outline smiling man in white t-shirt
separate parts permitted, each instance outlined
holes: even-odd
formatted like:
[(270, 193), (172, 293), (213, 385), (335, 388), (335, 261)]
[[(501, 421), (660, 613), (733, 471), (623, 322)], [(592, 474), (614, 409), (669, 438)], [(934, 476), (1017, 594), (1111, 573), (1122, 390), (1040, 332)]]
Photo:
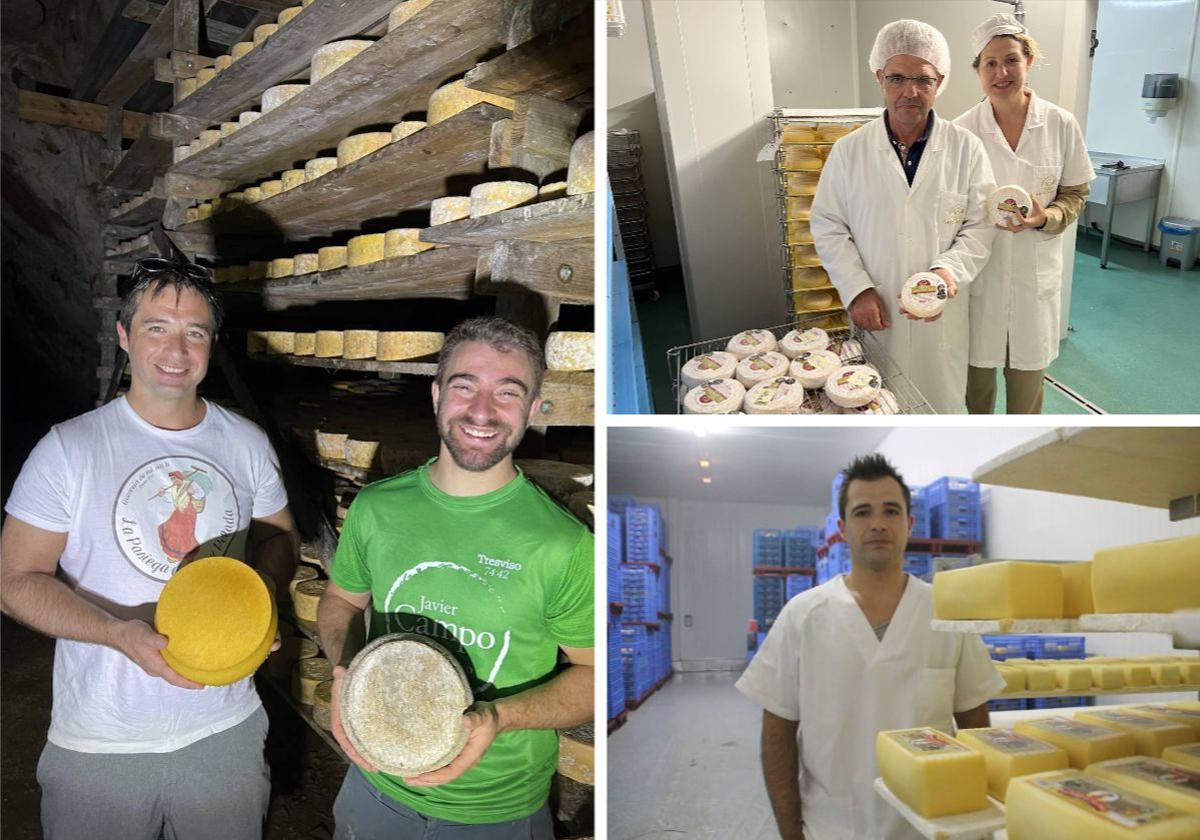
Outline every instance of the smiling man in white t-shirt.
[(285, 588), (295, 563), (294, 529), (275, 454), (265, 433), (251, 422), (197, 396), (222, 317), (207, 268), (155, 258), (139, 262), (116, 332), (131, 361), (132, 383), (127, 396), (53, 427), (29, 455), (7, 502), (0, 567), (0, 602), (6, 615), (56, 639), (51, 724), (38, 769), (44, 836), (158, 840), (161, 831), (175, 838), (259, 838), (271, 787), (263, 754), (267, 718), (250, 678), (220, 688), (200, 686), (170, 669), (160, 652), (168, 640), (153, 630), (154, 609), (163, 586), (184, 561), (220, 554), (246, 559)]

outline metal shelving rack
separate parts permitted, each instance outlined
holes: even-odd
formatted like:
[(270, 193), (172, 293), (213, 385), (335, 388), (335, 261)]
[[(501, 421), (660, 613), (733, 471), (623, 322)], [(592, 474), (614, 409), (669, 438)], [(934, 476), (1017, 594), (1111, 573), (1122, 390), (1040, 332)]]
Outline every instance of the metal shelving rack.
[(655, 264), (650, 238), (646, 211), (647, 205), (641, 171), (642, 151), (639, 132), (635, 129), (620, 128), (608, 130), (608, 154), (607, 169), (628, 272), (634, 291), (653, 288)]

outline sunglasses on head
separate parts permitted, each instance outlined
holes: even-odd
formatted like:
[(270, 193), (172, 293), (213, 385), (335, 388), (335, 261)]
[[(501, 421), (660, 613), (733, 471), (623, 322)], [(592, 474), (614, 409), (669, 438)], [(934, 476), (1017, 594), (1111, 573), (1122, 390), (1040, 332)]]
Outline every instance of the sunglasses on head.
[(152, 275), (169, 272), (177, 272), (197, 280), (212, 282), (212, 273), (210, 269), (193, 263), (157, 257), (146, 257), (135, 262), (133, 272), (135, 276)]

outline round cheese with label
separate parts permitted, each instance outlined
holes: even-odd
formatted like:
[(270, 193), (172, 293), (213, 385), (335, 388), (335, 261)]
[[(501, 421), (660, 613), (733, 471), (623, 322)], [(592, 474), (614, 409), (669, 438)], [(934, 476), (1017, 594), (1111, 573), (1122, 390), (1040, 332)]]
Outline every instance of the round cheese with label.
[(792, 414), (799, 411), (805, 399), (805, 392), (801, 383), (791, 376), (781, 376), (758, 383), (747, 393), (742, 407), (746, 414)]
[(993, 224), (1003, 227), (1010, 227), (1014, 221), (1019, 222), (1032, 210), (1032, 200), (1030, 194), (1023, 188), (1017, 185), (1007, 185), (996, 188), (988, 197), (986, 208), (990, 219)]
[(445, 766), (461, 752), (469, 737), (462, 716), (474, 699), (462, 666), (446, 648), (432, 638), (402, 632), (377, 638), (361, 650), (351, 663), (341, 687), (339, 702), (340, 718), (348, 740), (363, 757), (381, 771), (407, 778)]
[(797, 355), (792, 361), (789, 368), (789, 374), (797, 379), (805, 388), (814, 389), (822, 387), (830, 375), (840, 367), (842, 363), (837, 354), (827, 350), (817, 350), (805, 351)]
[(833, 352), (837, 353), (844, 364), (850, 364), (865, 363), (866, 359), (861, 342), (855, 339), (848, 338), (834, 343), (828, 348)]
[(726, 351), (733, 354), (740, 360), (757, 353), (775, 350), (777, 345), (776, 338), (769, 330), (755, 329), (742, 332), (732, 337), (727, 344)]
[(739, 359), (734, 354), (723, 351), (715, 351), (692, 358), (684, 364), (681, 370), (681, 382), (687, 390), (715, 379), (729, 378), (734, 376)]
[(774, 351), (768, 351), (763, 353), (755, 353), (739, 362), (736, 372), (736, 378), (744, 387), (749, 388), (763, 380), (787, 375), (789, 359), (782, 354)]
[(900, 298), (903, 307), (908, 313), (921, 318), (931, 318), (941, 313), (949, 298), (949, 286), (945, 279), (933, 272), (919, 272), (907, 278), (902, 285)]
[(878, 395), (882, 387), (882, 378), (877, 370), (869, 365), (848, 365), (840, 368), (830, 375), (825, 384), (825, 392), (835, 404), (844, 408), (856, 408), (872, 402)]
[(787, 333), (779, 343), (779, 351), (789, 359), (793, 359), (801, 353), (816, 350), (824, 350), (828, 348), (830, 343), (828, 333), (820, 328), (811, 328), (802, 330), (793, 330)]
[(745, 386), (733, 379), (715, 379), (697, 386), (686, 393), (684, 399), (684, 414), (731, 414), (741, 409), (746, 392)]

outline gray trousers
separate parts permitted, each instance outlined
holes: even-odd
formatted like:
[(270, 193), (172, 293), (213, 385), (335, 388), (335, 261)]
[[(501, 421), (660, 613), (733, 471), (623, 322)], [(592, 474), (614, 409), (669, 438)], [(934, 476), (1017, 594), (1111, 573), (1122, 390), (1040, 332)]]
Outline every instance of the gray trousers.
[(41, 814), (45, 840), (158, 840), (160, 834), (168, 840), (256, 840), (261, 837), (270, 794), (269, 770), (263, 752), (268, 725), (267, 713), (261, 707), (244, 722), (170, 753), (103, 754), (76, 752), (47, 743), (38, 763), (37, 779), (42, 789)]
[(538, 811), (523, 819), (503, 823), (467, 824), (427, 817), (377, 790), (356, 766), (351, 765), (335, 802), (333, 811), (336, 825), (334, 840), (553, 840), (553, 828), (548, 806), (544, 804)]

